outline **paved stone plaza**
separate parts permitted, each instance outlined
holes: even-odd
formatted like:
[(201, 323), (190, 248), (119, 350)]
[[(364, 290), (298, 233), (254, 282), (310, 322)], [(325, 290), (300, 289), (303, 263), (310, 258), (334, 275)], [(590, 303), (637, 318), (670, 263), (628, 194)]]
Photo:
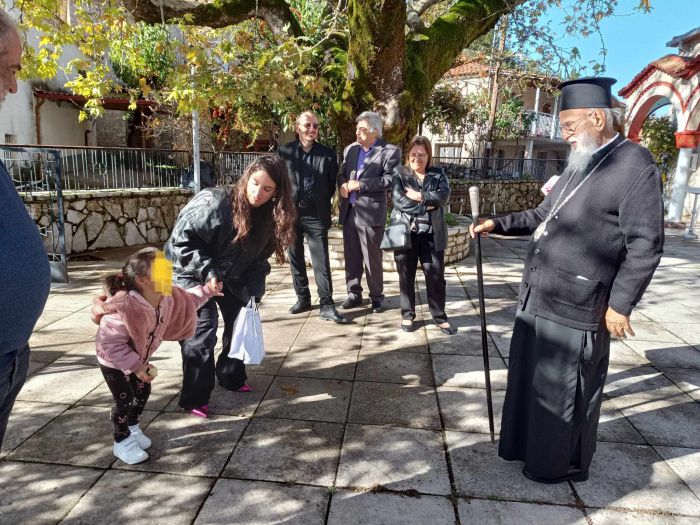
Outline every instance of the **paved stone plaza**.
[[(632, 319), (638, 337), (614, 343), (596, 453), (589, 482), (543, 486), (522, 478), (520, 464), (501, 461), (489, 439), (478, 319), (474, 256), (448, 268), (448, 314), (459, 329), (457, 336), (444, 336), (432, 323), (425, 304), (418, 313), (419, 329), (412, 334), (399, 331), (397, 274), (385, 273), (388, 311), (370, 315), (368, 306), (351, 310), (349, 327), (317, 320), (318, 310), (295, 317), (286, 312), (295, 299), (288, 268), (274, 268), (261, 308), (268, 355), (262, 366), (248, 368), (253, 393), (232, 393), (216, 388), (210, 405), (211, 419), (202, 420), (176, 410), (181, 367), (178, 343), (165, 343), (153, 358), (160, 371), (142, 423), (153, 442), (149, 461), (132, 467), (115, 460), (111, 450), (110, 396), (96, 365), (93, 342), (96, 329), (87, 314), (104, 272), (118, 267), (128, 250), (103, 253), (107, 260), (71, 263), (71, 284), (54, 288), (32, 338), (31, 374), (14, 408), (0, 459), (0, 524), (76, 523), (371, 524), (535, 523), (539, 524), (699, 523), (700, 503), (700, 243), (680, 240), (679, 232), (669, 231), (664, 257), (651, 286)], [(490, 239), (484, 241), (488, 329), (497, 431), (504, 392), (515, 299), (526, 241)], [(343, 273), (334, 272), (335, 299), (343, 298)]]

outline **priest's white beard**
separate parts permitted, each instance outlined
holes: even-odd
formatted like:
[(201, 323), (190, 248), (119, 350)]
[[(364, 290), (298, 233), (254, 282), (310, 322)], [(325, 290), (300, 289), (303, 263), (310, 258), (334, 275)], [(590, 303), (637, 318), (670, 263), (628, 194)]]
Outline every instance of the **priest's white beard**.
[(591, 159), (593, 154), (599, 146), (591, 135), (586, 132), (582, 132), (581, 134), (576, 136), (577, 144), (576, 150), (572, 149), (568, 158), (566, 170), (571, 172), (580, 173), (584, 171), (588, 165)]

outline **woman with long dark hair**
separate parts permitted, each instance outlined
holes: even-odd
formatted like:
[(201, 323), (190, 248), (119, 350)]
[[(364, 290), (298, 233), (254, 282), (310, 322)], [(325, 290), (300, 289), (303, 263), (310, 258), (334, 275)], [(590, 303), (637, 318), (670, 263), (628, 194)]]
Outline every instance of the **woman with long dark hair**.
[(395, 168), (392, 179), (393, 221), (402, 221), (409, 227), (411, 234), (411, 245), (408, 249), (394, 251), (394, 257), (399, 275), (401, 312), (402, 318), (401, 328), (405, 331), (413, 331), (415, 315), (415, 279), (419, 260), (425, 277), (429, 310), (435, 322), (443, 333), (451, 335), (457, 331), (448, 321), (445, 311), (446, 293), (446, 283), (444, 277), (444, 253), (447, 246), (447, 226), (443, 207), (450, 195), (449, 181), (443, 171), (430, 167), (432, 156), (432, 147), (428, 138), (416, 135), (409, 144), (406, 165)]
[[(291, 196), (285, 163), (277, 156), (265, 155), (254, 161), (233, 188), (209, 188), (198, 193), (181, 212), (165, 248), (166, 254), (174, 263), (174, 283), (186, 288), (212, 281), (223, 283), (223, 296), (212, 299), (199, 310), (195, 336), (181, 342), (183, 362), (183, 383), (178, 406), (200, 417), (207, 417), (209, 399), (217, 378), (220, 385), (231, 391), (244, 392), (251, 391), (246, 382), (245, 364), (240, 360), (228, 357), (235, 319), (243, 306), (253, 297), (259, 301), (265, 291), (265, 279), (270, 270), (268, 258), (274, 253), (279, 264), (284, 262), (284, 253), (293, 240), (295, 209)], [(214, 361), (214, 350), (217, 340), (217, 303), (224, 322), (222, 353)]]

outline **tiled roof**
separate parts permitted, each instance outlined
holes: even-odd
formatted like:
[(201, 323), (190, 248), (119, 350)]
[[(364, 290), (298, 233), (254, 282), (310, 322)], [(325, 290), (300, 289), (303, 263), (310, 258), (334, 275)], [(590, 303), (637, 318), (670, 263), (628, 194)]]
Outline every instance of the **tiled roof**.
[(619, 95), (626, 98), (647, 78), (656, 71), (660, 71), (674, 78), (689, 79), (696, 75), (700, 72), (700, 56), (692, 57), (687, 57), (674, 54), (670, 54), (652, 62), (643, 69), (640, 73), (636, 75), (628, 85), (619, 90)]

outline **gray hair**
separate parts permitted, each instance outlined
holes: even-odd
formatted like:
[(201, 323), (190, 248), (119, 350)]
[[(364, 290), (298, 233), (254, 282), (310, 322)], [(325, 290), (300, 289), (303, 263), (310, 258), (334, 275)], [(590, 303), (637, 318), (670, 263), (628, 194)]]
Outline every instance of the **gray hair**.
[(16, 22), (14, 20), (4, 9), (0, 8), (0, 53), (5, 52), (5, 40), (7, 36), (10, 32), (18, 33)]
[(376, 133), (378, 137), (382, 137), (383, 124), (382, 117), (378, 113), (369, 111), (365, 111), (360, 114), (356, 119), (356, 124), (363, 120), (367, 120), (369, 125), (370, 129)]
[(605, 130), (608, 132), (614, 131), (619, 129), (621, 125), (622, 121), (622, 108), (596, 108), (601, 110), (604, 114), (606, 123), (605, 126)]
[(296, 126), (300, 125), (301, 121), (301, 118), (306, 115), (307, 116), (312, 116), (318, 120), (318, 117), (314, 111), (310, 110), (305, 110), (298, 115), (295, 122)]

